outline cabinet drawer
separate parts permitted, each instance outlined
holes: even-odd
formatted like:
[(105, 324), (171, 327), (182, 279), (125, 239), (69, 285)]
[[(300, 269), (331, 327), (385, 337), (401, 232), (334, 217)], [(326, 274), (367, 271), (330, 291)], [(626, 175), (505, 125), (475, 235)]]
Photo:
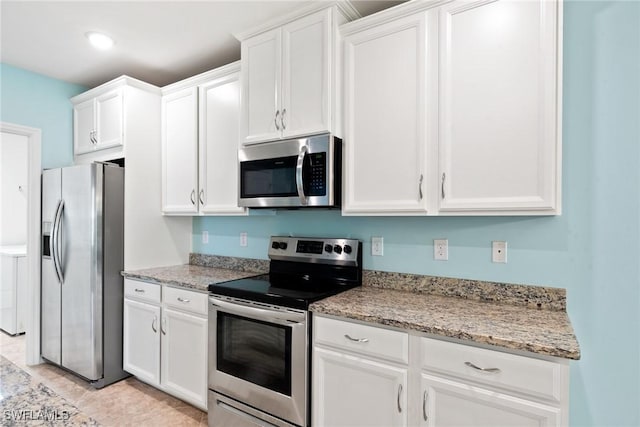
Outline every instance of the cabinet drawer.
[(167, 306), (194, 313), (203, 315), (207, 315), (208, 303), (208, 294), (202, 293), (166, 286), (164, 286), (163, 293), (163, 303)]
[(524, 394), (557, 402), (561, 400), (562, 391), (565, 387), (564, 383), (568, 381), (568, 366), (562, 364), (464, 345), (426, 338), (421, 338), (421, 364), (423, 369), (430, 371), (459, 377), (463, 379)]
[(408, 364), (408, 333), (396, 331), (339, 320), (315, 316), (314, 321), (314, 343), (327, 345), (347, 350), (369, 356), (377, 357), (405, 364)]
[(161, 298), (161, 286), (157, 284), (135, 280), (124, 278), (124, 296), (155, 303), (160, 304)]

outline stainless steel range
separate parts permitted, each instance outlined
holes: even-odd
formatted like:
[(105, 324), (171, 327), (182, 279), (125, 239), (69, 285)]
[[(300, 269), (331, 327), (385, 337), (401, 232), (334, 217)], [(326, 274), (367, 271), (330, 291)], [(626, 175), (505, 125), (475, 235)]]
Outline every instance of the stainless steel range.
[(269, 250), (270, 266), (269, 274), (250, 278), (209, 285), (209, 369), (208, 426), (308, 426), (310, 418), (309, 408), (310, 372), (310, 318), (307, 310), (310, 303), (360, 285), (362, 278), (362, 244), (358, 240), (348, 239), (272, 237)]

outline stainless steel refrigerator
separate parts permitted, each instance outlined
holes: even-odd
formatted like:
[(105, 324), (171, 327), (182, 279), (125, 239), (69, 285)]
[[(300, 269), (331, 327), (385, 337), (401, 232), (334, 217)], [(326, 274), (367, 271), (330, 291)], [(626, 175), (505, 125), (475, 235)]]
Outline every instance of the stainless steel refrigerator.
[(41, 306), (41, 354), (44, 359), (75, 373), (99, 388), (128, 376), (122, 369), (123, 278), (120, 274), (124, 261), (124, 168), (103, 162), (42, 171), (42, 249)]

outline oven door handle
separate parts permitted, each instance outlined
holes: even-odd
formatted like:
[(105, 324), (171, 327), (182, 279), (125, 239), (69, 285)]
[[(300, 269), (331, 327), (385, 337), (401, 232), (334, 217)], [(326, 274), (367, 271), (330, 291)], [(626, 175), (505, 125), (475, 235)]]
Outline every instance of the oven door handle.
[(296, 182), (297, 190), (301, 205), (306, 206), (307, 204), (307, 199), (304, 193), (303, 172), (304, 163), (304, 159), (308, 151), (308, 147), (304, 144), (300, 149), (297, 160), (296, 173)]
[(211, 297), (209, 299), (211, 305), (220, 309), (225, 312), (278, 324), (286, 326), (291, 326), (304, 323), (306, 319), (306, 317), (304, 313), (283, 312), (275, 310), (246, 306), (239, 303), (231, 303)]

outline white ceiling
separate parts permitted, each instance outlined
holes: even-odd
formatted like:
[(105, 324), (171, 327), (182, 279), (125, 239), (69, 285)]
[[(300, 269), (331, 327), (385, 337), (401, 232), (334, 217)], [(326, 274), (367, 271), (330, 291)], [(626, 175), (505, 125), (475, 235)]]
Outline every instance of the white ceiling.
[[(252, 1), (238, 0), (216, 1), (24, 1), (0, 0), (0, 60), (4, 63), (91, 88), (124, 74), (159, 86), (163, 86), (240, 59), (240, 44), (231, 34), (244, 31), (308, 4), (312, 1)], [(111, 51), (98, 51), (91, 47), (85, 37), (87, 31), (100, 31), (112, 36), (117, 42)], [(402, 1), (372, 0), (356, 0), (351, 3), (365, 16), (397, 4)]]

